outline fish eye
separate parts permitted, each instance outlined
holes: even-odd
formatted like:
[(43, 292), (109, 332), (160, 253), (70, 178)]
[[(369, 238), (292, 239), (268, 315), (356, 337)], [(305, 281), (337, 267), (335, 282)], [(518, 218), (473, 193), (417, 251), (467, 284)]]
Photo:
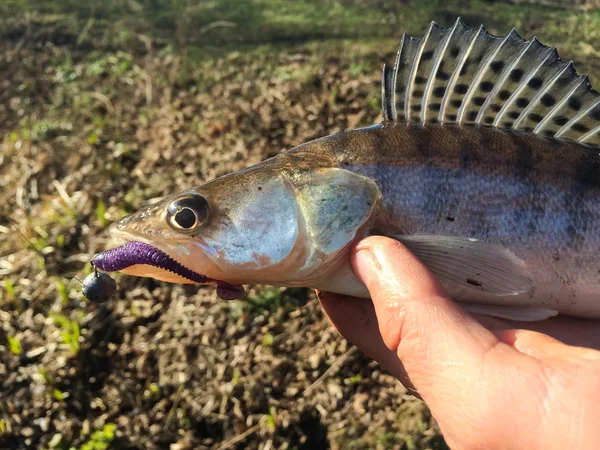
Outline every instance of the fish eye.
[(201, 195), (194, 194), (190, 196), (176, 200), (169, 204), (167, 211), (167, 220), (171, 227), (178, 231), (182, 232), (191, 231), (204, 224), (208, 220), (209, 208), (208, 201)]

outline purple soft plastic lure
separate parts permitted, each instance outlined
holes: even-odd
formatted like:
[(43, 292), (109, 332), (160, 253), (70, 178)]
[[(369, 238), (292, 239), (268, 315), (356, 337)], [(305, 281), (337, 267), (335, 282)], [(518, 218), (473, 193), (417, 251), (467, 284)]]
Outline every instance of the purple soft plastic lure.
[(145, 264), (167, 270), (192, 281), (198, 283), (207, 283), (214, 282), (217, 286), (217, 293), (220, 298), (228, 300), (240, 298), (244, 294), (244, 290), (242, 286), (232, 285), (226, 282), (213, 279), (197, 273), (180, 264), (161, 250), (148, 244), (136, 241), (130, 241), (123, 245), (98, 254), (92, 259), (92, 264), (99, 269), (106, 272), (110, 272), (122, 270), (130, 266), (138, 264)]

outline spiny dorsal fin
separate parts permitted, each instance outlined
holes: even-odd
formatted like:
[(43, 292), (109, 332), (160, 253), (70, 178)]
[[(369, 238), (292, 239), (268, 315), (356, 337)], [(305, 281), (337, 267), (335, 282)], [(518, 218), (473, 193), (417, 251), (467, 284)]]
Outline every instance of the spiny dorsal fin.
[(555, 48), (546, 47), (535, 38), (529, 41), (523, 40), (514, 29), (508, 35), (501, 37), (491, 36), (482, 26), (477, 30), (469, 28), (458, 18), (453, 27), (445, 29), (433, 23), (422, 39), (415, 39), (404, 34), (394, 67), (384, 66), (382, 88), (383, 118), (387, 121), (402, 120), (419, 123), (431, 122), (486, 125), (501, 128), (527, 131), (542, 135), (571, 140), (600, 147), (600, 94), (593, 90), (587, 78), (577, 75), (571, 62), (561, 61)]

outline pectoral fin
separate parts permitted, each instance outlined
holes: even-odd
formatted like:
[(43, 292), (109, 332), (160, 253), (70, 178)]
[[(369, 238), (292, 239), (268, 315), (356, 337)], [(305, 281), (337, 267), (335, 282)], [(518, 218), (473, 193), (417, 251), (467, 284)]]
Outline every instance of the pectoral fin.
[(501, 296), (508, 296), (520, 294), (529, 290), (531, 286), (531, 279), (523, 261), (512, 252), (504, 247), (469, 238), (432, 235), (408, 235), (394, 237), (418, 257), (434, 274), (444, 284), (449, 283), (484, 293)]

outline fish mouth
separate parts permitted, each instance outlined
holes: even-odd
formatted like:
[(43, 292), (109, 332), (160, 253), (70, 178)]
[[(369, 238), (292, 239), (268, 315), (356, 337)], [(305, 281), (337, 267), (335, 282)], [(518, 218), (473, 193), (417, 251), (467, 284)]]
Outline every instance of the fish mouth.
[(244, 295), (244, 288), (240, 285), (234, 285), (221, 280), (217, 280), (198, 273), (181, 264), (163, 251), (147, 243), (136, 241), (129, 241), (120, 246), (100, 253), (94, 256), (91, 263), (97, 268), (106, 272), (121, 271), (135, 275), (142, 275), (146, 274), (155, 275), (161, 280), (198, 284), (214, 283), (217, 287), (217, 293), (220, 298), (227, 300), (237, 299)]

